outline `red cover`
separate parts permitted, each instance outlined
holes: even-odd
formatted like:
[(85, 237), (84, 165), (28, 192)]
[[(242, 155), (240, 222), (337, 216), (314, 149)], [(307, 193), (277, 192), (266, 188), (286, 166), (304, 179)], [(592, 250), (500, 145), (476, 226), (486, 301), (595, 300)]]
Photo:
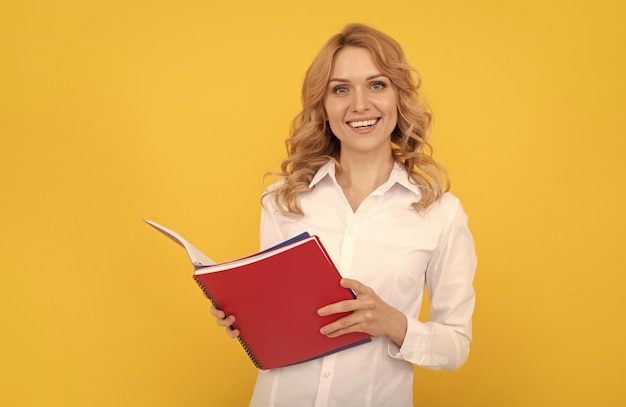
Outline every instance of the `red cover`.
[(270, 369), (309, 360), (371, 340), (369, 335), (362, 333), (353, 333), (334, 338), (327, 338), (319, 332), (321, 327), (343, 316), (347, 313), (321, 317), (316, 312), (320, 307), (333, 303), (354, 298), (352, 291), (339, 286), (340, 275), (317, 237), (313, 236), (294, 243), (238, 261), (198, 269), (193, 277), (214, 305), (229, 315), (235, 315), (236, 321), (234, 325), (240, 332), (240, 341), (255, 365), (261, 369)]

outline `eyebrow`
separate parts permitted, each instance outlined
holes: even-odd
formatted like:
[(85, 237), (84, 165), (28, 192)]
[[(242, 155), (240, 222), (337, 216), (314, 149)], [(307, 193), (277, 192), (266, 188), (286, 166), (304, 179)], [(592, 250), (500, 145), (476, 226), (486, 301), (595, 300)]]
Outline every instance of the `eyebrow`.
[[(378, 78), (385, 78), (389, 80), (389, 79), (386, 75), (382, 74), (376, 74), (366, 78), (366, 81), (372, 80)], [(329, 83), (334, 82), (346, 83), (351, 82), (347, 79), (339, 78), (332, 78), (328, 81)]]

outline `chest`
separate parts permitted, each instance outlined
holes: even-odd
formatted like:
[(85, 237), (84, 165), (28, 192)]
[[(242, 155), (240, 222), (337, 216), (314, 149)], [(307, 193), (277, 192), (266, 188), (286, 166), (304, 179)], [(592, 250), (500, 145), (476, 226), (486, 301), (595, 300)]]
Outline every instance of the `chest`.
[(417, 297), (416, 293), (422, 294), (425, 276), (430, 261), (436, 252), (441, 234), (439, 227), (427, 217), (419, 214), (410, 206), (416, 196), (396, 191), (392, 191), (385, 194), (368, 196), (361, 204), (357, 211), (353, 212), (345, 198), (331, 191), (311, 191), (300, 200), (305, 216), (298, 218), (280, 218), (279, 223), (283, 236), (293, 236), (305, 231), (319, 236), (329, 254), (342, 276), (356, 279), (374, 289), (379, 296), (401, 309)]

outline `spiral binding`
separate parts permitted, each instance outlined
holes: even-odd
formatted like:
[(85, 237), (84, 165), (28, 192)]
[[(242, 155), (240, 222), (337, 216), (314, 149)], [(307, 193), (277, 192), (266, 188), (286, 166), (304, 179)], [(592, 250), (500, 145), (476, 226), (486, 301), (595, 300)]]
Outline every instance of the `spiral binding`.
[[(251, 349), (248, 344), (240, 333), (240, 334), (237, 338), (246, 353), (255, 366), (260, 369), (263, 369), (263, 365), (256, 357)], [(216, 309), (221, 309), (204, 285), (200, 281), (195, 275), (194, 280), (200, 288), (204, 294), (206, 298), (208, 298)], [(231, 328), (235, 328), (232, 325)]]
[(237, 337), (237, 338), (245, 351), (250, 359), (253, 363), (258, 369), (263, 369), (263, 365), (258, 360), (252, 351), (249, 347), (247, 343), (243, 338), (241, 334)]

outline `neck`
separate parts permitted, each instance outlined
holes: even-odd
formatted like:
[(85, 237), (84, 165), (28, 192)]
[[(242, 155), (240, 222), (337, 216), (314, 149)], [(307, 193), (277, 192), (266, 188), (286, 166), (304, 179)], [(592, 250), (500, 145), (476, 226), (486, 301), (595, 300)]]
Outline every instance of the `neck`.
[(342, 188), (346, 197), (355, 211), (365, 198), (371, 194), (378, 187), (388, 180), (391, 171), (393, 167), (394, 161), (391, 152), (385, 155), (361, 157), (355, 156), (345, 157), (341, 156), (339, 160), (339, 164), (336, 169), (336, 175), (337, 181)]
[(387, 154), (387, 155), (375, 157), (368, 156), (360, 157), (350, 156), (349, 158), (340, 156), (338, 170), (342, 177), (364, 181), (370, 180), (371, 182), (375, 182), (381, 178), (383, 178), (382, 182), (386, 181), (393, 166), (394, 161), (391, 154)]

